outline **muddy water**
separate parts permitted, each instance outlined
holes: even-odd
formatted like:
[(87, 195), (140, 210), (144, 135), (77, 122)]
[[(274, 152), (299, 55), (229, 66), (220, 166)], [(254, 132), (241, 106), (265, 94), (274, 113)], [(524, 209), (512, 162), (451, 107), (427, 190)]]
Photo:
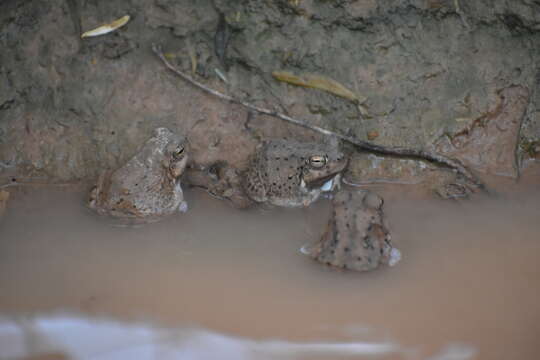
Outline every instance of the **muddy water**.
[(313, 344), (323, 342), (355, 343), (359, 341), (396, 343), (404, 352), (387, 358), (427, 359), (449, 346), (461, 344), (471, 350), (469, 355), (451, 359), (540, 359), (540, 280), (540, 189), (532, 185), (530, 189), (468, 203), (452, 203), (414, 199), (388, 194), (385, 206), (396, 244), (404, 257), (397, 266), (368, 273), (345, 273), (324, 267), (301, 255), (297, 249), (320, 235), (326, 222), (328, 204), (325, 200), (308, 210), (238, 211), (198, 191), (188, 191), (189, 212), (142, 228), (122, 227), (93, 215), (81, 205), (83, 193), (64, 189), (27, 189), (13, 193), (6, 214), (0, 223), (0, 315), (62, 316), (67, 313), (87, 321), (95, 318), (173, 328), (196, 328), (236, 339), (266, 341), (277, 338), (290, 344)]

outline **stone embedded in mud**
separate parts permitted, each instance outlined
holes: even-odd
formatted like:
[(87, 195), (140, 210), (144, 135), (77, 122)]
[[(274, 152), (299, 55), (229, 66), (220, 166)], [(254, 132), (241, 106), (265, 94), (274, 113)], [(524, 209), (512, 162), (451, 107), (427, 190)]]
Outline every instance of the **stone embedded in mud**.
[(466, 184), (458, 183), (450, 182), (452, 183), (445, 183), (438, 186), (434, 188), (434, 193), (442, 199), (447, 200), (453, 200), (468, 199), (472, 191)]
[(457, 158), (472, 169), (490, 174), (507, 176), (515, 178), (519, 177), (519, 170), (516, 158), (517, 149), (521, 124), (529, 102), (529, 90), (522, 86), (512, 86), (498, 91), (499, 99), (499, 104), (493, 109), (483, 115), (461, 130), (452, 135), (443, 137), (434, 144), (437, 151), (451, 157)]
[(367, 190), (354, 190), (352, 191), (342, 191), (337, 194), (332, 201), (333, 211), (325, 231), (321, 238), (316, 244), (303, 247), (301, 251), (305, 254), (324, 264), (340, 268), (361, 271), (374, 270), (382, 264), (394, 265), (401, 259), (401, 253), (392, 246), (390, 233), (386, 225), (382, 208), (384, 200), (376, 194)]

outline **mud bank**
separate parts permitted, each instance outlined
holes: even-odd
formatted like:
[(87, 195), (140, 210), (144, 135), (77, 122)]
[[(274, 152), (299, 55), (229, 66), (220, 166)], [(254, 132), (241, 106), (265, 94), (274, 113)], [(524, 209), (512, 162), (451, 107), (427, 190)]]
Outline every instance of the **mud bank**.
[[(527, 159), (537, 159), (539, 151), (540, 5), (535, 0), (459, 1), (317, 1), (313, 0), (258, 2), (132, 0), (110, 2), (52, 1), (10, 1), (0, 4), (0, 110), (0, 177), (65, 181), (95, 178), (100, 169), (116, 166), (130, 157), (156, 126), (164, 126), (187, 135), (193, 146), (194, 161), (204, 164), (222, 160), (241, 167), (260, 139), (272, 137), (316, 138), (320, 135), (215, 99), (166, 72), (151, 51), (151, 43), (160, 43), (173, 63), (208, 86), (250, 102), (306, 120), (312, 124), (379, 144), (431, 149), (457, 158), (477, 172), (517, 177)], [(373, 164), (373, 154), (355, 153), (349, 171), (351, 180), (360, 181), (373, 178), (403, 182), (439, 182), (451, 176), (428, 163), (385, 157)], [(365, 104), (370, 116), (363, 116), (351, 101), (317, 90), (288, 85), (272, 78), (273, 70), (327, 76), (366, 98)], [(132, 20), (119, 30), (105, 36), (80, 39), (80, 33), (128, 14)], [(224, 83), (218, 71), (228, 80)]]

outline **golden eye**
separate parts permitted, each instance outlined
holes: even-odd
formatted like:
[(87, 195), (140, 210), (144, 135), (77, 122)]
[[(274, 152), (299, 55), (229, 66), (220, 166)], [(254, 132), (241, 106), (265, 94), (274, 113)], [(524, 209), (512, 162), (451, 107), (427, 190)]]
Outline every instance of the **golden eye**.
[(325, 156), (315, 155), (317, 156), (311, 156), (309, 159), (309, 164), (314, 168), (321, 168), (325, 166), (327, 162), (327, 157)]
[(178, 159), (182, 156), (184, 152), (184, 147), (182, 146), (180, 146), (176, 148), (173, 153), (173, 158)]

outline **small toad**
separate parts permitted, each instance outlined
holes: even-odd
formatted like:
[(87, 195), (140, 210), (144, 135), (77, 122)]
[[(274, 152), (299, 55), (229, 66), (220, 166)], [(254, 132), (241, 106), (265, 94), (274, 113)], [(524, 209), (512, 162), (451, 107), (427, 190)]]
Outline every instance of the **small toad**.
[(348, 159), (338, 148), (338, 143), (331, 144), (311, 142), (301, 142), (290, 140), (272, 140), (262, 144), (252, 158), (249, 165), (242, 178), (242, 187), (246, 195), (254, 202), (286, 207), (305, 207), (316, 201), (322, 192), (333, 190), (339, 182), (339, 174), (346, 167)]
[(337, 193), (332, 202), (333, 210), (325, 232), (321, 238), (316, 244), (302, 247), (301, 252), (324, 264), (340, 268), (361, 271), (375, 270), (381, 264), (395, 265), (401, 258), (400, 252), (392, 246), (390, 233), (386, 225), (382, 208), (383, 204), (383, 199), (373, 192), (362, 190), (347, 191), (343, 190)]
[(91, 191), (88, 205), (99, 213), (121, 218), (146, 219), (154, 219), (180, 211), (185, 212), (187, 208), (180, 182), (180, 177), (185, 170), (188, 158), (187, 153), (187, 141), (185, 137), (177, 135), (166, 128), (158, 128), (154, 130), (153, 135), (131, 159), (117, 170), (104, 172), (100, 175), (96, 185)]

